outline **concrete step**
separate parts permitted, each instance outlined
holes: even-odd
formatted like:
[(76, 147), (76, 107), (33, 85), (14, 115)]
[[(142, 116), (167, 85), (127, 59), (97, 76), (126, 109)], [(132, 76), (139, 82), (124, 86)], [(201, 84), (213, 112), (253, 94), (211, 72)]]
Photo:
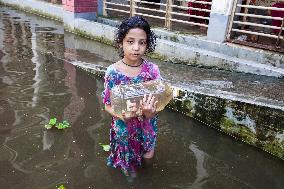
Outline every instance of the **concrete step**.
[(183, 64), (197, 66), (201, 66), (221, 69), (246, 73), (250, 73), (260, 75), (272, 76), (277, 77), (284, 77), (284, 69), (279, 67), (273, 66), (270, 64), (264, 64), (242, 58), (238, 58), (221, 53), (204, 49), (192, 47), (185, 44), (178, 44), (178, 43), (166, 40), (160, 40), (157, 46), (157, 51), (163, 51), (167, 61), (178, 62)]
[(246, 60), (260, 64), (268, 65), (273, 67), (280, 68), (284, 69), (284, 54), (274, 52), (266, 50), (254, 48), (236, 44), (230, 43), (221, 43), (207, 40), (205, 36), (184, 35), (177, 32), (176, 33), (163, 30), (159, 29), (155, 29), (155, 33), (162, 39), (175, 42), (189, 46), (195, 48), (214, 52), (222, 54), (231, 57), (238, 58), (242, 60)]

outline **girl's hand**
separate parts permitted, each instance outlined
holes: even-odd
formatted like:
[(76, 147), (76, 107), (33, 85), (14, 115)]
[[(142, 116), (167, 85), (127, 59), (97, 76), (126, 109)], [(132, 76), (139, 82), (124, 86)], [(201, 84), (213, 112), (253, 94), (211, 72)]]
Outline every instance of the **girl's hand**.
[(155, 97), (151, 94), (150, 94), (147, 99), (147, 95), (145, 93), (143, 100), (140, 100), (141, 110), (144, 116), (149, 119), (153, 118), (156, 114), (157, 105), (158, 101), (155, 101)]

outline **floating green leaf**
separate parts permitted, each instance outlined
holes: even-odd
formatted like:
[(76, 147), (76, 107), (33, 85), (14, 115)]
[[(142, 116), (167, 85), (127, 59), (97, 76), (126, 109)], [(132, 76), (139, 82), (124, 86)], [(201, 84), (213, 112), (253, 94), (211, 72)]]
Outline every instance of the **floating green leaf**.
[(64, 185), (61, 185), (57, 188), (60, 189), (65, 189)]
[(52, 127), (56, 127), (56, 128), (61, 130), (66, 128), (70, 127), (70, 124), (65, 120), (61, 123), (57, 123), (57, 119), (56, 118), (52, 118), (51, 120), (50, 118), (49, 124), (45, 125), (46, 130), (47, 129), (51, 129)]
[(100, 144), (103, 148), (104, 151), (110, 151), (110, 145), (106, 145)]
[(70, 125), (65, 119), (62, 123), (66, 126), (64, 127), (70, 127)]
[(63, 123), (60, 123), (55, 126), (55, 127), (61, 130), (62, 129), (64, 129), (64, 127)]
[(54, 126), (56, 124), (57, 120), (56, 118), (51, 118), (49, 122), (49, 125)]
[(61, 130), (62, 129), (64, 129), (70, 127), (70, 124), (66, 121), (61, 122), (63, 123), (59, 123), (54, 127), (56, 127)]

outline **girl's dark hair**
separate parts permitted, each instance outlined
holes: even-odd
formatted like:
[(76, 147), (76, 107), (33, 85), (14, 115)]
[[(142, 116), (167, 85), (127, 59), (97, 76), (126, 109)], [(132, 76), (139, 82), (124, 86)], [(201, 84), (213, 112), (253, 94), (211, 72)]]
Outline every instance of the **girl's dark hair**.
[(135, 16), (128, 18), (124, 19), (120, 25), (119, 24), (118, 29), (115, 35), (114, 44), (116, 48), (117, 48), (119, 52), (119, 56), (123, 58), (124, 57), (124, 53), (121, 47), (119, 46), (121, 45), (123, 40), (129, 31), (130, 29), (139, 28), (145, 31), (147, 38), (147, 46), (146, 53), (149, 53), (154, 51), (156, 46), (156, 36), (152, 30), (151, 29), (149, 24), (143, 17), (139, 16)]

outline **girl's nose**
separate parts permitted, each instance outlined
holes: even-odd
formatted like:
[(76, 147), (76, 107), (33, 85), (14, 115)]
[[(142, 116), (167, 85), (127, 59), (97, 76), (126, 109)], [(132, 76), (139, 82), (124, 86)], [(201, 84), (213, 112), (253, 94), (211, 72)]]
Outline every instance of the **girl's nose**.
[(134, 43), (133, 48), (133, 50), (139, 50), (139, 43)]

